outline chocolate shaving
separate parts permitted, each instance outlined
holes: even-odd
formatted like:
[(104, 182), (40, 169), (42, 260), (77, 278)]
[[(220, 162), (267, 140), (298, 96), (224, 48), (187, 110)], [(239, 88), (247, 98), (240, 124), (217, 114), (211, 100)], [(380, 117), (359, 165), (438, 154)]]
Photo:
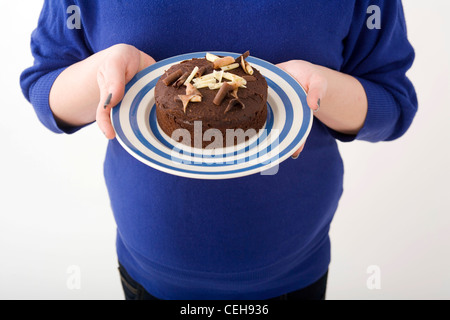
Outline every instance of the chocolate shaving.
[(250, 74), (248, 75), (252, 75), (253, 74), (253, 70), (249, 63), (245, 60), (243, 56), (241, 56), (241, 66), (245, 73)]
[(251, 52), (247, 51), (235, 59), (235, 63), (241, 63), (241, 58), (245, 59), (251, 54), (249, 53)]
[(221, 86), (214, 99), (213, 102), (215, 105), (219, 106), (225, 98), (229, 92), (233, 90), (233, 86), (229, 84), (227, 83), (229, 82), (224, 82), (222, 86)]
[(202, 95), (198, 89), (194, 87), (191, 83), (187, 83), (186, 88), (186, 95), (195, 95), (202, 96)]
[(230, 56), (225, 56), (227, 57), (220, 58), (214, 61), (213, 64), (214, 69), (218, 69), (224, 66), (234, 63), (234, 58)]
[(224, 112), (225, 113), (229, 112), (233, 107), (238, 106), (240, 106), (242, 110), (243, 109), (245, 108), (245, 105), (241, 100), (237, 99), (231, 99), (227, 107)]
[(178, 88), (180, 88), (184, 83), (188, 77), (190, 73), (189, 72), (185, 72), (182, 76), (178, 78), (179, 79), (175, 81), (172, 86)]
[(176, 102), (177, 100), (182, 102), (183, 106), (183, 110), (185, 114), (189, 102), (201, 102), (201, 96), (195, 95), (179, 95), (175, 98)]
[(249, 63), (245, 60), (248, 56), (249, 58), (250, 53), (251, 52), (247, 51), (235, 59), (235, 63), (239, 63), (246, 74), (252, 75), (253, 74), (253, 70)]
[(195, 75), (195, 77), (201, 77), (204, 73), (206, 71), (206, 67), (204, 65), (202, 68), (201, 66)]
[(236, 87), (230, 92), (229, 93), (233, 98), (238, 99), (239, 99), (237, 93), (238, 93), (238, 89), (240, 88)]
[(178, 70), (170, 74), (168, 74), (166, 78), (162, 80), (165, 85), (168, 86), (170, 85), (176, 80), (183, 75), (181, 69), (178, 69)]

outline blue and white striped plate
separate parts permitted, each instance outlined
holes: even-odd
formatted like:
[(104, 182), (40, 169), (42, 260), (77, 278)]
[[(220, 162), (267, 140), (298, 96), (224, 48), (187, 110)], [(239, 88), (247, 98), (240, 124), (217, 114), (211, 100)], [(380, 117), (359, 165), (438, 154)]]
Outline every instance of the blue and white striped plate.
[[(233, 147), (210, 149), (202, 149), (189, 147), (176, 142), (169, 137), (159, 128), (156, 117), (154, 94), (154, 88), (161, 75), (172, 65), (188, 59), (205, 57), (206, 52), (199, 52), (176, 56), (160, 61), (141, 71), (127, 84), (124, 98), (119, 105), (112, 109), (111, 117), (118, 141), (130, 154), (140, 161), (149, 166), (167, 173), (189, 178), (208, 179), (229, 179), (258, 173), (267, 174), (274, 174), (280, 163), (292, 155), (305, 141), (311, 129), (313, 115), (306, 102), (306, 93), (297, 81), (284, 71), (276, 66), (263, 60), (251, 56), (245, 59), (265, 76), (268, 84), (268, 117), (264, 128), (246, 142)], [(217, 55), (238, 57), (239, 54), (224, 52), (210, 52)]]

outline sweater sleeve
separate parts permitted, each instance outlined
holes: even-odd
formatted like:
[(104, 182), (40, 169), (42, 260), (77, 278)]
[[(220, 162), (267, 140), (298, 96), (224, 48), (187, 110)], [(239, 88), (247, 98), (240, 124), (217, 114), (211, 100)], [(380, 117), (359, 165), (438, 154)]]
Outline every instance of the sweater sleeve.
[[(331, 130), (333, 135), (341, 141), (350, 141), (355, 139), (373, 142), (394, 140), (402, 136), (410, 126), (417, 111), (418, 104), (414, 87), (407, 77), (406, 72), (412, 65), (415, 55), (414, 50), (407, 38), (406, 25), (401, 0), (387, 1), (365, 1), (356, 1), (352, 24), (344, 43), (344, 62), (341, 71), (353, 76), (360, 81), (366, 93), (368, 104), (368, 112), (363, 126), (356, 136), (344, 135)], [(372, 19), (380, 18), (380, 24), (376, 25), (377, 21)], [(378, 28), (373, 29), (372, 22)]]
[(69, 7), (74, 3), (73, 1), (45, 0), (38, 22), (38, 26), (33, 32), (31, 36), (31, 49), (34, 60), (33, 65), (22, 72), (20, 79), (20, 84), (25, 98), (30, 102), (42, 124), (55, 133), (73, 133), (82, 127), (62, 127), (57, 124), (49, 105), (49, 96), (52, 85), (61, 72), (69, 66), (86, 58), (91, 54), (84, 40), (83, 29), (69, 28), (67, 22), (70, 17), (75, 13)]

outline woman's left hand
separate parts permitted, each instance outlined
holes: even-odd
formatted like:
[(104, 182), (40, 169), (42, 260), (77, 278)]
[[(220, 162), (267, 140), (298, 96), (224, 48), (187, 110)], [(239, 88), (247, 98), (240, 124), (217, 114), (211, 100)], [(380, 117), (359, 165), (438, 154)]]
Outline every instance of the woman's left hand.
[[(327, 92), (328, 82), (320, 67), (306, 61), (300, 60), (293, 60), (276, 65), (295, 78), (305, 90), (307, 94), (307, 104), (315, 113), (319, 111), (321, 101)], [(304, 148), (304, 143), (292, 156), (292, 158), (296, 159)]]

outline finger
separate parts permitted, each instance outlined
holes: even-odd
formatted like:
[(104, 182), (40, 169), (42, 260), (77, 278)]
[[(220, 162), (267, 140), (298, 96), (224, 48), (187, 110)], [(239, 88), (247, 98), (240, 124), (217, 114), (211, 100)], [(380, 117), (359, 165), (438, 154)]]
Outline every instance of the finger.
[(288, 70), (289, 62), (284, 62), (276, 64), (276, 66), (280, 68), (289, 73)]
[(311, 76), (308, 86), (307, 101), (308, 106), (315, 112), (319, 111), (322, 99), (325, 95), (327, 88), (327, 80), (320, 75), (316, 74)]
[(111, 109), (117, 105), (124, 97), (126, 83), (138, 72), (155, 63), (155, 60), (150, 56), (140, 51), (131, 51), (126, 59), (117, 56), (113, 56), (100, 67), (97, 76), (98, 84), (100, 92), (100, 100), (97, 108), (96, 121), (101, 130), (109, 140), (115, 138), (115, 132), (111, 122)]
[(291, 156), (293, 159), (297, 159), (302, 151), (303, 151), (305, 144), (304, 144)]
[(125, 80), (126, 70), (126, 66), (123, 62), (115, 60), (117, 61), (107, 61), (99, 70), (97, 78), (100, 94), (100, 100), (97, 108), (96, 119), (98, 125), (101, 130), (108, 139), (113, 139), (115, 136), (115, 132), (111, 122), (110, 115), (111, 109), (121, 101), (124, 95), (126, 78)]
[(104, 134), (106, 138), (110, 139), (114, 139), (115, 135), (115, 131), (111, 123), (110, 112), (111, 112), (110, 101), (111, 101), (113, 96), (112, 94), (108, 94), (105, 101), (103, 98), (104, 103), (100, 102), (97, 108), (96, 121), (100, 129)]

